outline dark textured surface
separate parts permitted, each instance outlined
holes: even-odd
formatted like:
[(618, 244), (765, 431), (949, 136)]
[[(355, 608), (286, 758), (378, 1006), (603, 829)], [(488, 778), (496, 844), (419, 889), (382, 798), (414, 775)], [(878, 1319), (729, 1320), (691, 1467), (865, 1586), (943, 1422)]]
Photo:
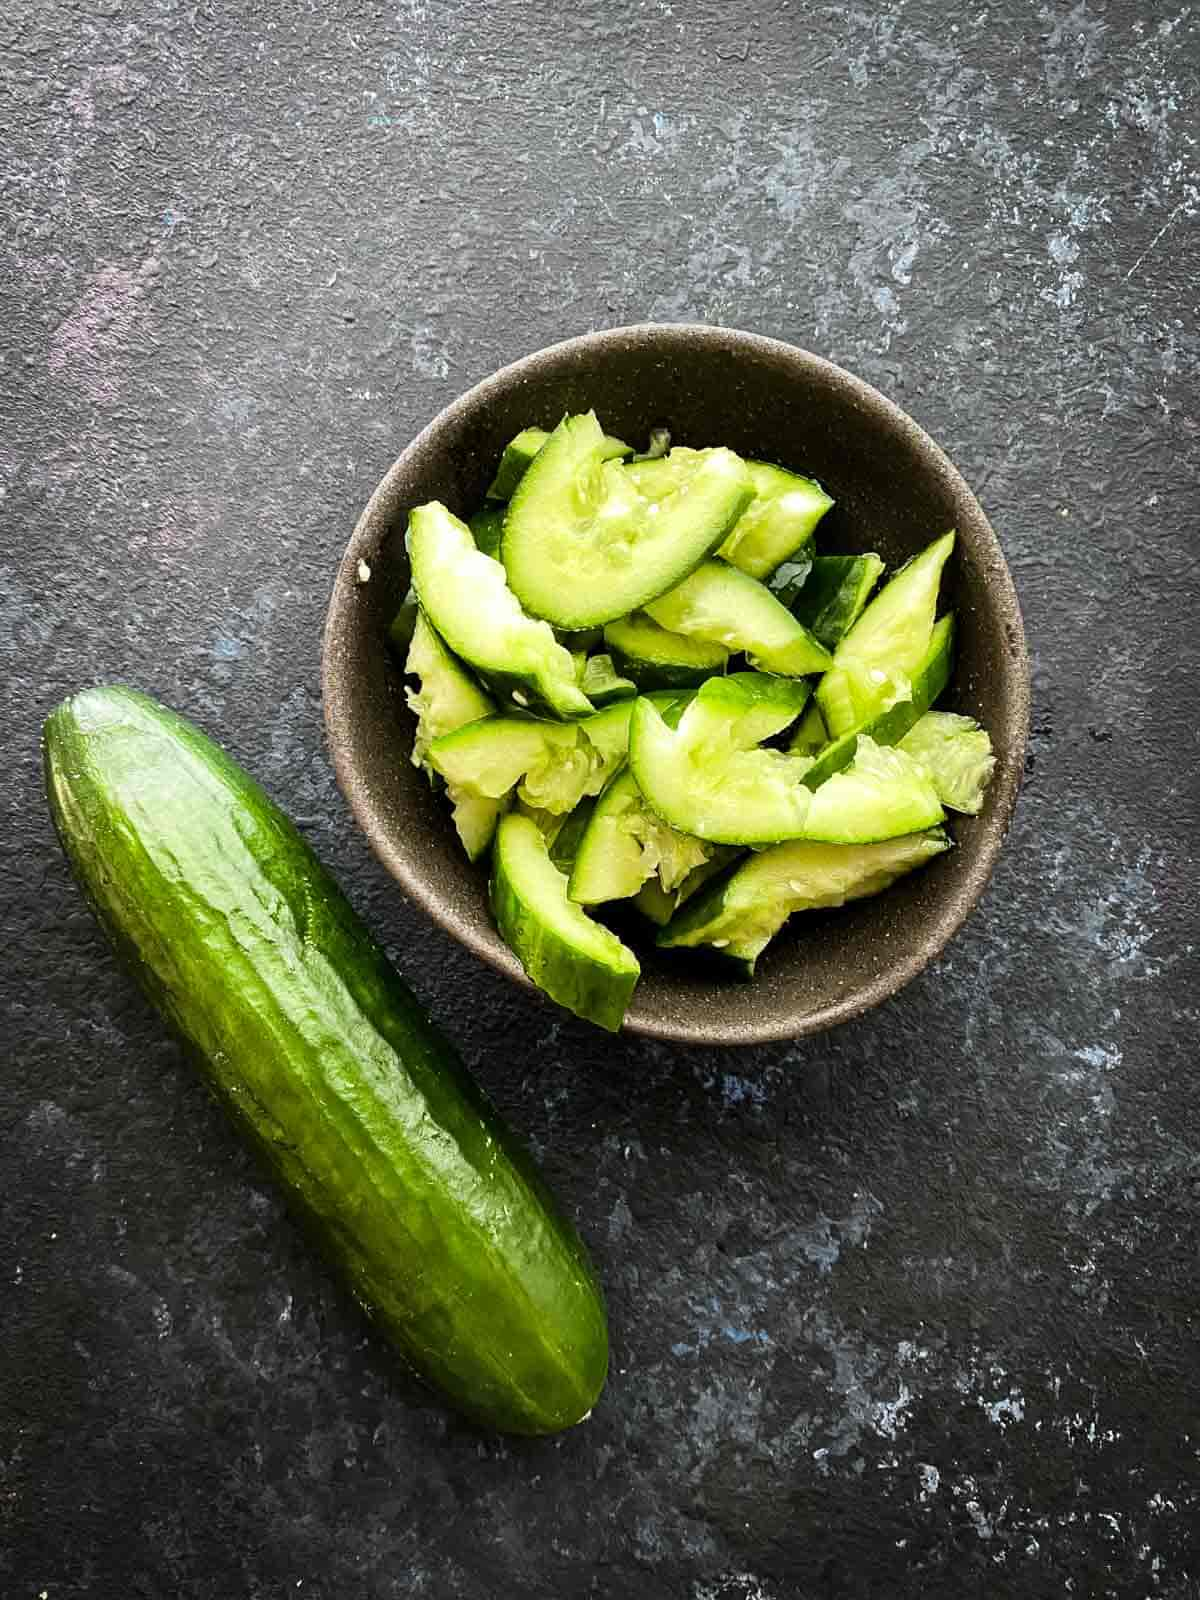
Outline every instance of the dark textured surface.
[(506, 442), (521, 428), (594, 407), (616, 434), (636, 438), (653, 418), (684, 446), (719, 439), (743, 454), (796, 466), (816, 477), (836, 501), (821, 523), (822, 549), (878, 552), (895, 568), (928, 546), (931, 529), (957, 529), (956, 547), (941, 580), (941, 604), (956, 614), (955, 679), (943, 704), (980, 720), (991, 736), (997, 763), (981, 815), (953, 824), (954, 850), (883, 895), (824, 917), (797, 918), (770, 946), (752, 985), (715, 981), (699, 962), (661, 954), (635, 924), (632, 935), (643, 969), (624, 1023), (629, 1031), (675, 1042), (742, 1045), (795, 1038), (855, 1017), (894, 993), (943, 948), (985, 889), (1011, 817), (1026, 755), (1029, 721), (1029, 666), (1018, 602), (996, 536), (960, 474), (909, 416), (845, 370), (780, 341), (721, 327), (659, 323), (605, 330), (562, 342), (510, 364), (457, 398), (401, 454), (370, 498), (339, 566), (323, 640), (322, 687), (331, 755), (345, 797), (378, 854), (403, 888), (452, 934), (521, 983), (523, 969), (498, 935), (489, 908), (485, 867), (468, 864), (446, 819), (444, 802), (409, 761), (415, 725), (387, 631), (411, 583), (403, 536), (410, 507), (436, 498), (464, 516), (479, 503)]
[[(103, 1597), (628, 1595), (737, 1600), (913, 1594), (1192, 1596), (1200, 1583), (1200, 1354), (1197, 1343), (1196, 832), (1195, 398), (1198, 18), (1184, 5), (823, 6), (589, 5), (547, 21), (518, 6), (99, 3), (10, 6), (4, 16), (3, 535), (0, 606), (6, 757), (0, 1592), (25, 1600)], [(471, 380), (556, 336), (649, 317), (724, 320), (827, 353), (897, 397), (961, 465), (1001, 535), (1023, 603), (1035, 663), (1032, 768), (992, 889), (944, 958), (885, 1007), (821, 1039), (742, 1055), (610, 1042), (533, 1004), (407, 907), (348, 820), (322, 747), (316, 657), (329, 580), (365, 496), (404, 441)], [(219, 734), (295, 814), (515, 1123), (531, 1132), (609, 1285), (615, 1357), (610, 1389), (589, 1424), (556, 1443), (483, 1440), (408, 1388), (298, 1238), (193, 1076), (109, 956), (66, 877), (39, 798), (36, 724), (60, 694), (108, 674), (157, 692)]]

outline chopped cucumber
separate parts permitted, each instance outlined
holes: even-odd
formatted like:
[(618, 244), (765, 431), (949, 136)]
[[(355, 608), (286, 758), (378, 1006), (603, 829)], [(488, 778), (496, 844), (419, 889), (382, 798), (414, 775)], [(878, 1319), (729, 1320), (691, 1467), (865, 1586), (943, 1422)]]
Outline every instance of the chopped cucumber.
[(771, 592), (790, 610), (805, 584), (811, 572), (814, 559), (810, 546), (803, 546), (795, 555), (779, 565), (766, 581)]
[(834, 843), (863, 844), (928, 829), (944, 820), (944, 812), (931, 776), (917, 761), (897, 749), (878, 745), (866, 735), (861, 735), (852, 763), (813, 791), (803, 833), (806, 838)]
[(810, 572), (799, 592), (788, 603), (793, 614), (827, 649), (834, 650), (859, 617), (884, 570), (884, 563), (874, 552), (857, 556), (835, 555), (814, 557)]
[(469, 520), (468, 525), (477, 546), (484, 554), (498, 559), (503, 533), (505, 510), (504, 505), (493, 505), (476, 512)]
[[(765, 578), (806, 543), (833, 501), (816, 482), (767, 463), (749, 460), (745, 462), (754, 496), (716, 552), (731, 564), (755, 578)], [(626, 470), (642, 493), (654, 501), (664, 498), (709, 451), (677, 446), (660, 463), (635, 457)]]
[(658, 926), (665, 926), (677, 910), (702, 888), (704, 884), (727, 867), (742, 852), (719, 845), (710, 845), (711, 858), (694, 869), (675, 890), (669, 893), (663, 888), (657, 877), (648, 880), (633, 898), (632, 904), (640, 913)]
[(429, 763), (447, 782), (459, 789), (501, 801), (519, 787), (519, 797), (533, 808), (561, 814), (573, 809), (599, 775), (602, 760), (577, 724), (564, 724), (491, 715), (435, 740), (429, 748)]
[(833, 907), (880, 892), (896, 880), (949, 848), (947, 836), (938, 829), (868, 844), (844, 845), (803, 841), (783, 844), (750, 856), (678, 911), (656, 940), (661, 947), (708, 946), (734, 965), (741, 976), (752, 977), (758, 956), (791, 915), (800, 911)]
[[(767, 749), (738, 750), (731, 739), (727, 748), (717, 751), (711, 736), (711, 715), (688, 708), (673, 732), (648, 698), (636, 700), (630, 727), (629, 763), (634, 777), (650, 808), (673, 827), (712, 842), (735, 844), (764, 844), (801, 836), (812, 797), (801, 781), (808, 762)], [(701, 725), (698, 739), (692, 724), (697, 718)]]
[(576, 682), (574, 661), (546, 623), (526, 616), (508, 586), (502, 564), (478, 551), (468, 527), (437, 501), (416, 508), (410, 515), (407, 538), (414, 585), (422, 606), (436, 630), (455, 653), (503, 690), (506, 696), (523, 708), (539, 702), (561, 717), (589, 716), (593, 707)]
[(995, 760), (988, 733), (972, 718), (945, 712), (930, 711), (921, 716), (898, 743), (897, 748), (912, 756), (929, 771), (943, 804), (956, 811), (974, 815), (980, 811), (985, 791), (994, 772)]
[(601, 653), (585, 658), (579, 681), (583, 691), (597, 708), (605, 706), (615, 700), (631, 699), (637, 695), (637, 686), (634, 681), (618, 673), (609, 654)]
[(608, 623), (604, 629), (604, 638), (621, 670), (642, 689), (665, 689), (697, 685), (713, 674), (724, 672), (729, 653), (723, 646), (668, 631), (640, 612)]
[(745, 466), (733, 452), (721, 449), (706, 453), (673, 492), (653, 504), (639, 493), (625, 469), (603, 459), (603, 434), (593, 412), (565, 419), (542, 447), (513, 494), (506, 519), (502, 555), (512, 590), (528, 611), (564, 628), (579, 628), (619, 618), (680, 581), (717, 546), (753, 496)]
[(865, 734), (881, 745), (894, 745), (901, 739), (941, 693), (948, 682), (952, 666), (955, 625), (953, 613), (948, 613), (935, 624), (925, 656), (911, 678), (911, 696), (829, 743), (819, 750), (803, 781), (815, 790), (831, 775), (847, 766), (854, 757), (859, 736)]
[(708, 860), (711, 850), (701, 841), (671, 827), (646, 807), (633, 775), (626, 767), (611, 780), (595, 805), (577, 849), (570, 879), (569, 894), (574, 902), (591, 905), (634, 896), (646, 881), (655, 875), (665, 892), (675, 890), (695, 868)]
[(595, 803), (593, 798), (588, 797), (583, 799), (568, 816), (560, 820), (561, 824), (549, 846), (550, 859), (565, 874), (569, 875), (581, 841), (586, 831)]
[[(423, 613), (418, 610), (403, 670), (418, 680), (418, 688), (406, 687), (406, 701), (417, 718), (411, 760), (431, 775), (436, 771), (428, 755), (432, 742), (494, 712), (494, 705), (443, 643)], [(470, 860), (476, 860), (490, 845), (499, 818), (505, 808), (504, 802), (449, 782), (446, 786), (456, 830)]]
[(709, 678), (698, 690), (689, 724), (695, 743), (711, 738), (747, 750), (780, 734), (798, 717), (809, 699), (812, 687), (806, 681), (772, 676), (756, 672), (741, 672), (722, 677)]
[(865, 609), (835, 650), (832, 665), (815, 691), (828, 729), (834, 739), (911, 697), (912, 675), (926, 654), (934, 622), (941, 573), (956, 540), (953, 530), (934, 542), (897, 572)]
[(790, 754), (809, 756), (814, 755), (828, 744), (828, 736), (819, 707), (814, 701), (808, 708), (796, 726), (788, 743), (788, 750)]
[(611, 1031), (618, 1030), (641, 971), (636, 957), (612, 932), (594, 921), (567, 897), (567, 878), (551, 861), (543, 835), (528, 817), (510, 813), (497, 829), (490, 899), (499, 929), (533, 983), (568, 1010)]
[(752, 665), (766, 672), (795, 676), (825, 671), (830, 665), (830, 655), (762, 583), (722, 561), (711, 558), (668, 592), (644, 607), (653, 620), (669, 630), (722, 645), (730, 651), (745, 651)]
[[(549, 437), (548, 431), (537, 427), (523, 429), (505, 448), (495, 476), (487, 491), (487, 498), (501, 501), (508, 501), (531, 463)], [(603, 445), (603, 459), (618, 459), (628, 457), (631, 453), (630, 447), (621, 440), (605, 435)]]

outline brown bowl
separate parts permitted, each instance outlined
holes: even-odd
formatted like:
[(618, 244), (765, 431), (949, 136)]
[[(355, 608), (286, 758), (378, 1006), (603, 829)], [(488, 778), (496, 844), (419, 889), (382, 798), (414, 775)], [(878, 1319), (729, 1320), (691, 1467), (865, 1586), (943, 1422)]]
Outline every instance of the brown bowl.
[(373, 849), (409, 895), (464, 944), (519, 983), (528, 982), (490, 919), (485, 871), (463, 857), (447, 811), (409, 760), (414, 725), (385, 635), (410, 580), (403, 535), (409, 508), (436, 498), (464, 517), (479, 504), (504, 443), (524, 426), (553, 427), (564, 413), (595, 409), (607, 431), (636, 441), (661, 424), (680, 445), (721, 445), (816, 476), (837, 500), (817, 534), (823, 551), (876, 550), (893, 567), (951, 526), (960, 537), (943, 581), (943, 602), (958, 613), (958, 659), (946, 705), (976, 717), (990, 732), (999, 761), (981, 816), (954, 818), (955, 849), (879, 896), (833, 912), (793, 917), (760, 960), (756, 981), (740, 986), (643, 946), (643, 975), (624, 1025), (664, 1040), (736, 1045), (810, 1034), (852, 1017), (892, 995), (939, 953), (973, 908), (991, 875), (1015, 804), (1025, 754), (1029, 707), (1028, 661), (1018, 601), (998, 541), (975, 497), (944, 453), (908, 416), (866, 383), (824, 360), (779, 341), (717, 327), (647, 324), (595, 333), (557, 344), (505, 367), (453, 402), (410, 443), (379, 484), (357, 524), (335, 580), (324, 639), (323, 688), (327, 731), (339, 782)]

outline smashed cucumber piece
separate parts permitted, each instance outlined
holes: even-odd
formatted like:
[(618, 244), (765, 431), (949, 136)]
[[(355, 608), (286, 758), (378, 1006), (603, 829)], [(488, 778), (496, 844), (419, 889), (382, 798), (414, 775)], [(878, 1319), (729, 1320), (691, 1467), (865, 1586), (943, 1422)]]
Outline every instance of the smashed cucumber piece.
[(981, 810), (985, 792), (996, 767), (989, 734), (973, 718), (948, 712), (930, 711), (919, 718), (896, 746), (928, 769), (943, 805), (958, 812), (974, 815)]
[(788, 742), (789, 753), (797, 755), (814, 756), (828, 744), (828, 734), (818, 705), (814, 702), (808, 708), (798, 722)]
[(567, 895), (567, 877), (552, 863), (545, 841), (536, 824), (527, 816), (508, 814), (498, 827), (494, 850), (490, 897), (499, 931), (533, 983), (554, 1000), (581, 1017), (613, 1032), (619, 1029), (641, 971), (637, 958), (611, 931), (591, 919)]
[(744, 463), (730, 450), (707, 451), (666, 498), (653, 503), (640, 493), (624, 467), (603, 458), (603, 433), (593, 413), (565, 418), (535, 457), (512, 496), (505, 522), (502, 557), (511, 589), (527, 611), (564, 629), (575, 629), (605, 623), (627, 614), (680, 581), (719, 544), (753, 495)]
[(935, 784), (926, 768), (898, 749), (878, 745), (866, 735), (860, 736), (853, 761), (812, 792), (803, 832), (804, 838), (834, 843), (865, 844), (931, 828), (944, 820), (944, 813)]
[(584, 658), (579, 678), (580, 686), (591, 702), (598, 708), (605, 706), (616, 700), (630, 699), (636, 696), (639, 687), (633, 680), (617, 672), (611, 656), (606, 653), (598, 653)]
[(956, 541), (953, 530), (931, 544), (896, 573), (868, 605), (837, 646), (832, 664), (815, 691), (831, 738), (837, 738), (912, 697), (912, 677), (927, 652), (934, 623), (941, 573)]
[(587, 906), (631, 897), (653, 876), (667, 893), (676, 889), (691, 872), (710, 858), (711, 846), (671, 827), (646, 807), (632, 773), (626, 767), (612, 779), (595, 804), (575, 856), (568, 891), (572, 900)]
[[(447, 648), (422, 612), (418, 609), (404, 665), (405, 673), (417, 680), (417, 688), (406, 687), (406, 700), (417, 719), (411, 761), (433, 777), (436, 770), (428, 757), (432, 742), (494, 712), (494, 705)], [(469, 859), (476, 860), (489, 846), (506, 803), (447, 782), (454, 824)]]
[(709, 860), (697, 866), (672, 893), (664, 890), (657, 877), (649, 879), (633, 898), (631, 903), (638, 912), (659, 927), (665, 926), (679, 908), (698, 892), (706, 882), (719, 873), (743, 852), (719, 845), (709, 845), (711, 853)]
[(860, 616), (884, 570), (884, 563), (876, 553), (867, 553), (858, 556), (834, 555), (814, 557), (808, 576), (795, 596), (787, 602), (792, 613), (829, 650), (833, 651)]
[(698, 690), (692, 703), (689, 725), (693, 742), (698, 747), (709, 739), (741, 749), (749, 749), (781, 734), (802, 712), (809, 699), (812, 687), (805, 681), (748, 671), (708, 679)]
[(698, 685), (708, 678), (725, 670), (729, 652), (724, 646), (672, 632), (660, 626), (643, 612), (636, 612), (629, 616), (614, 620), (604, 627), (603, 636), (617, 667), (642, 690), (665, 689)]
[(524, 710), (540, 704), (557, 716), (572, 718), (590, 715), (594, 708), (577, 684), (574, 658), (557, 640), (548, 624), (526, 615), (507, 583), (502, 564), (478, 550), (467, 526), (437, 501), (417, 507), (410, 515), (407, 536), (413, 583), (420, 603), (437, 632), (460, 658), (485, 676), (491, 685)]
[[(517, 434), (504, 449), (496, 474), (487, 491), (487, 499), (505, 502), (509, 501), (524, 474), (550, 435), (548, 431), (537, 427), (530, 427)], [(621, 440), (605, 435), (602, 446), (602, 459), (622, 459), (631, 455), (631, 448)]]
[(707, 946), (731, 965), (739, 977), (752, 977), (758, 957), (792, 914), (808, 910), (836, 907), (877, 893), (949, 848), (950, 840), (939, 829), (873, 843), (852, 845), (802, 841), (782, 844), (752, 855), (691, 899), (662, 930), (656, 942), (666, 948)]
[[(754, 496), (720, 546), (716, 554), (750, 576), (763, 580), (809, 541), (819, 521), (834, 503), (817, 482), (764, 462), (749, 460), (745, 463)], [(678, 446), (657, 463), (636, 458), (625, 468), (642, 493), (652, 500), (664, 497), (707, 451)]]
[(652, 619), (668, 630), (721, 645), (729, 651), (745, 652), (751, 665), (770, 673), (793, 676), (824, 672), (832, 663), (829, 653), (764, 585), (723, 561), (711, 559), (704, 562), (678, 585), (643, 607)]

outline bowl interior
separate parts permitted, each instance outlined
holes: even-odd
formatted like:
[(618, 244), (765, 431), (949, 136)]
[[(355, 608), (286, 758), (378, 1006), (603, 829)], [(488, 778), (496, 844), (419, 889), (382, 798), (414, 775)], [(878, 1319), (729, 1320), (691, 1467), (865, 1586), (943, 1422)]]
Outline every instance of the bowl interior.
[[(892, 568), (952, 526), (960, 537), (943, 581), (942, 604), (958, 613), (958, 655), (952, 688), (940, 703), (978, 718), (990, 731), (999, 760), (982, 815), (952, 820), (957, 848), (880, 896), (833, 912), (794, 917), (760, 960), (754, 984), (734, 985), (640, 941), (643, 973), (626, 1026), (658, 1037), (714, 1043), (745, 1043), (812, 1032), (857, 1013), (898, 989), (937, 953), (965, 917), (986, 884), (1011, 814), (1023, 765), (1028, 716), (1028, 667), (1018, 603), (997, 542), (979, 505), (947, 458), (912, 421), (869, 386), (822, 360), (774, 340), (708, 327), (647, 325), (573, 339), (505, 368), (453, 403), (409, 445), (376, 490), (352, 538), (336, 579), (325, 636), (324, 685), (328, 731), (340, 784), (377, 853), (409, 894), (470, 947), (523, 983), (524, 975), (490, 923), (484, 870), (462, 857), (447, 811), (409, 761), (413, 724), (386, 632), (410, 580), (403, 538), (408, 509), (435, 497), (464, 517), (478, 506), (503, 446), (523, 426), (553, 427), (563, 414), (594, 408), (608, 431), (638, 443), (652, 426), (667, 426), (678, 445), (722, 445), (817, 477), (837, 501), (818, 529), (818, 547), (827, 552), (876, 550)], [(370, 566), (370, 582), (359, 582), (359, 561)]]

